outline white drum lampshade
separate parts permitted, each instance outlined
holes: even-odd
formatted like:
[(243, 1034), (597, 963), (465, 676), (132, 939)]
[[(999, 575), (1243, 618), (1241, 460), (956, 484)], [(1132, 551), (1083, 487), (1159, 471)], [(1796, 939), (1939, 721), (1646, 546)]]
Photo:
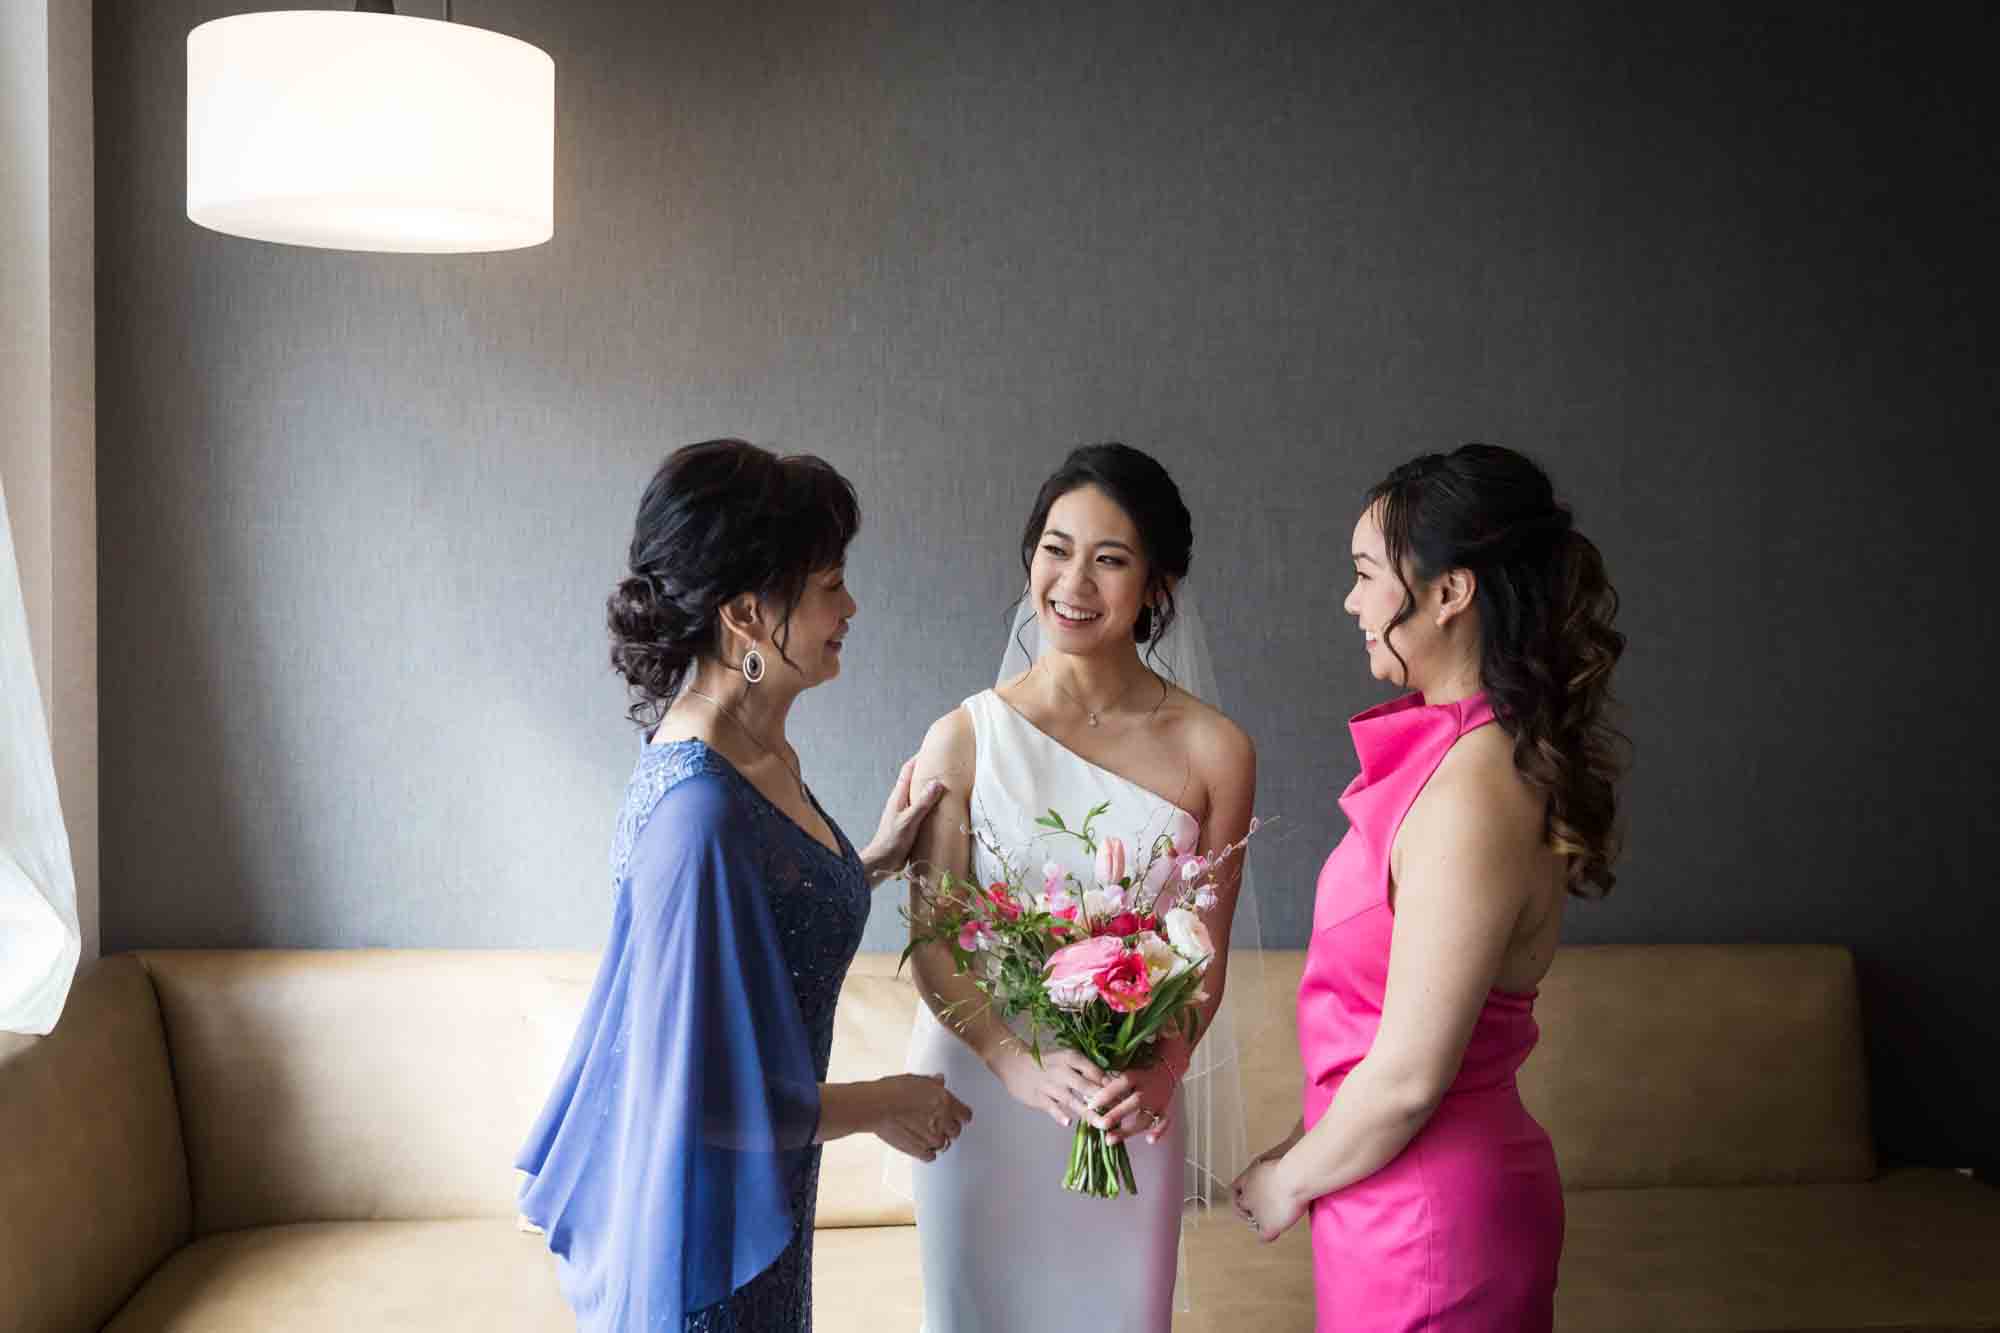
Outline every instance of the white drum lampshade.
[(554, 64), (545, 51), (515, 38), (457, 23), (375, 12), (285, 11), (232, 16), (198, 25), (187, 36), (187, 214), (195, 223), (236, 236), (322, 248), (430, 253), (493, 251), (537, 245), (553, 235)]

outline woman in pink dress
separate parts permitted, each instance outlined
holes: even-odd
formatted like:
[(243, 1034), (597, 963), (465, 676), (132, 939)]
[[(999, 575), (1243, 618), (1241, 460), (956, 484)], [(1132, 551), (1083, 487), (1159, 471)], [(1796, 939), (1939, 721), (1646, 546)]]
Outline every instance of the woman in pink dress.
[(1305, 1082), (1302, 1119), (1287, 1140), (1262, 1154), (1236, 1182), (1237, 1209), (1268, 1242), (1310, 1212), (1319, 1330), (1454, 1333), (1549, 1330), (1563, 1233), (1561, 1182), (1549, 1137), (1519, 1101), (1514, 1075), (1537, 1041), (1533, 998), (1555, 954), (1566, 896), (1599, 897), (1613, 885), (1618, 737), (1603, 716), (1623, 636), (1611, 627), (1618, 603), (1595, 545), (1576, 531), (1543, 470), (1513, 451), (1476, 444), (1402, 465), (1372, 491), (1352, 537), (1356, 581), (1344, 605), (1361, 630), (1372, 674), (1409, 692), (1351, 721), (1361, 772), (1339, 799), (1351, 829), (1322, 867), (1297, 1012)]

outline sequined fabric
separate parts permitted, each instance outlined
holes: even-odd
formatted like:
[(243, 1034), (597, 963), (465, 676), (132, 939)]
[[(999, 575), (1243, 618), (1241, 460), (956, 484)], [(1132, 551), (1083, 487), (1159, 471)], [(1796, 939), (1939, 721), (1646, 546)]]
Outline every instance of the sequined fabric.
[[(841, 847), (838, 856), (782, 812), (717, 753), (696, 739), (649, 746), (631, 783), (613, 839), (611, 866), (614, 884), (625, 874), (632, 848), (661, 796), (679, 782), (699, 774), (720, 775), (743, 804), (791, 981), (810, 1040), (817, 1077), (824, 1082), (830, 1061), (835, 1007), (844, 977), (858, 947), (870, 904), (865, 868), (842, 830), (813, 800)], [(725, 1301), (685, 1316), (683, 1333), (808, 1333), (811, 1326), (812, 1221), (821, 1153), (814, 1147), (792, 1184), (793, 1215), (802, 1221), (793, 1242), (772, 1265)]]

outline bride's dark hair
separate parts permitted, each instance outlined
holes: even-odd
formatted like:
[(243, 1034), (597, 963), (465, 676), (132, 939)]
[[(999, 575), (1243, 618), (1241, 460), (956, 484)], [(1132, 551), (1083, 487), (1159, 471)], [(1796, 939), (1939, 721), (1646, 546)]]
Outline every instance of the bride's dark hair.
[(1105, 492), (1131, 519), (1138, 532), (1149, 574), (1146, 605), (1134, 627), (1134, 639), (1141, 644), (1159, 641), (1173, 623), (1177, 613), (1170, 580), (1185, 577), (1190, 569), (1193, 537), (1191, 516), (1176, 484), (1161, 464), (1144, 452), (1121, 443), (1109, 442), (1075, 448), (1041, 487), (1022, 533), (1021, 554), (1024, 573), (1029, 573), (1053, 504), (1071, 492), (1092, 485)]
[(1405, 592), (1404, 605), (1380, 637), (1393, 654), (1386, 631), (1409, 620), (1417, 607), (1405, 569), (1426, 581), (1455, 568), (1473, 572), (1481, 624), (1480, 673), (1497, 721), (1512, 739), (1515, 767), (1546, 799), (1546, 835), (1549, 845), (1569, 860), (1569, 887), (1581, 897), (1600, 897), (1611, 890), (1622, 837), (1617, 824), (1617, 788), (1627, 744), (1607, 718), (1612, 673), (1626, 640), (1613, 626), (1619, 603), (1597, 546), (1574, 528), (1570, 509), (1556, 500), (1548, 474), (1530, 459), (1502, 447), (1471, 442), (1447, 454), (1427, 454), (1399, 467), (1367, 494), (1386, 542), (1388, 562)]

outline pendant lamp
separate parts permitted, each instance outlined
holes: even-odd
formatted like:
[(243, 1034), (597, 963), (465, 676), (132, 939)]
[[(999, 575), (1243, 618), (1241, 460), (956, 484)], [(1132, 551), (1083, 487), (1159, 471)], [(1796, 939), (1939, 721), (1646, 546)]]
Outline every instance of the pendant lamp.
[(538, 245), (553, 235), (554, 65), (547, 53), (519, 39), (450, 21), (449, 0), (442, 21), (395, 14), (389, 0), (365, 0), (352, 11), (267, 11), (217, 19), (194, 27), (187, 39), (187, 215), (201, 226), (252, 239), (331, 249), (427, 253), (495, 251)]

